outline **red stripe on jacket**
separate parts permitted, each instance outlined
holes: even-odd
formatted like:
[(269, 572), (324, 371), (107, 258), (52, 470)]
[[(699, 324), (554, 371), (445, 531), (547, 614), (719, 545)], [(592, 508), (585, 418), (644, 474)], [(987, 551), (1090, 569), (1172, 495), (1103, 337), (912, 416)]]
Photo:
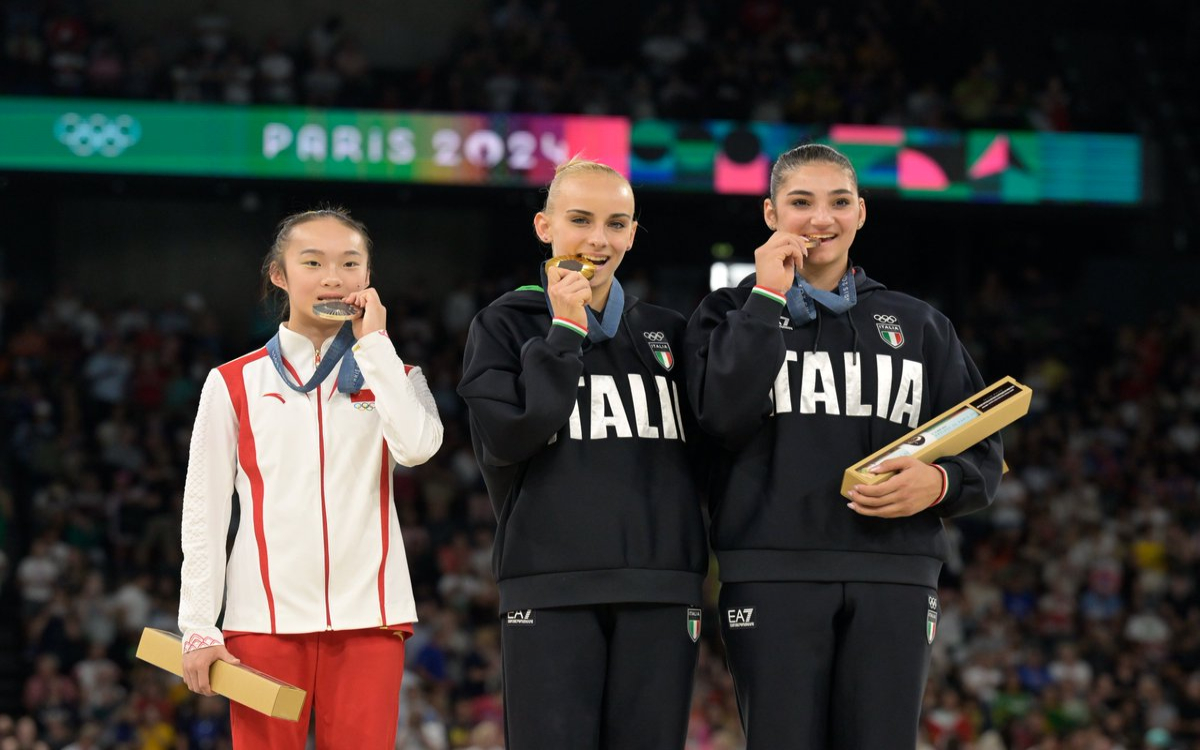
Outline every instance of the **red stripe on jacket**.
[(268, 606), (272, 633), (276, 633), (276, 621), (274, 601), (270, 581), (267, 547), (265, 539), (263, 512), (264, 492), (262, 474), (257, 462), (255, 439), (250, 423), (243, 371), (245, 366), (268, 355), (265, 347), (217, 368), (230, 395), (238, 422), (238, 460), (251, 486), (254, 530), (259, 557), (260, 573)]
[(386, 610), (386, 586), (385, 573), (389, 547), (389, 537), (390, 485), (391, 475), (387, 442), (385, 438), (382, 445), (381, 465), (379, 487), (379, 498), (381, 533), (381, 556), (377, 579), (380, 613), (380, 622), (386, 625), (388, 621)]

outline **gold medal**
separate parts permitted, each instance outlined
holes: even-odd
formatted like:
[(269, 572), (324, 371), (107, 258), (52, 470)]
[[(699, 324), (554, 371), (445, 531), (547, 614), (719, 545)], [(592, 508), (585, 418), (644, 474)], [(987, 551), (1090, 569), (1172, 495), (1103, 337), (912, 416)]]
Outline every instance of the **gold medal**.
[(324, 319), (335, 320), (350, 320), (356, 317), (360, 312), (359, 308), (348, 304), (339, 300), (326, 300), (314, 304), (313, 308), (313, 313), (319, 317)]
[(578, 272), (586, 279), (592, 279), (595, 272), (595, 267), (592, 263), (581, 256), (557, 256), (546, 261), (545, 266), (547, 269), (551, 267), (559, 267), (565, 270)]

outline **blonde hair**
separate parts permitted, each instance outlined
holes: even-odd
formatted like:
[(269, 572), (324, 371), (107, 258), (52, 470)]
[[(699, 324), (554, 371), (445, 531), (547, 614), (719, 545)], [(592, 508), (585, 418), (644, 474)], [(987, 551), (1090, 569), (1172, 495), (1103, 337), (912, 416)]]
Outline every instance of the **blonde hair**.
[(564, 179), (574, 176), (589, 174), (603, 174), (615, 177), (629, 187), (632, 195), (632, 188), (625, 176), (610, 166), (596, 161), (583, 159), (578, 153), (567, 161), (557, 166), (555, 170), (555, 174), (548, 186), (546, 200), (542, 210), (545, 214), (551, 212), (553, 203), (558, 194), (559, 187)]

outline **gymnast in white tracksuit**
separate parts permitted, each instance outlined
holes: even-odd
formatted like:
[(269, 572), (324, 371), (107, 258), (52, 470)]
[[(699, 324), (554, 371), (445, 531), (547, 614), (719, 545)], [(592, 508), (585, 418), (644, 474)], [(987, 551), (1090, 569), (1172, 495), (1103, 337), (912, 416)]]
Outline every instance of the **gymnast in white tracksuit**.
[[(440, 447), (443, 429), (423, 373), (401, 361), (386, 332), (386, 311), (370, 281), (370, 243), (365, 227), (340, 209), (320, 209), (285, 218), (263, 266), (265, 283), (287, 295), (288, 318), (268, 345), (212, 370), (204, 385), (191, 442), (182, 521), (183, 562), (179, 622), (183, 637), (185, 681), (193, 691), (211, 695), (207, 671), (216, 659), (244, 663), (309, 692), (300, 721), (292, 724), (231, 703), (234, 744), (237, 748), (303, 748), (315, 701), (318, 748), (393, 747), (405, 638), (417, 616), (392, 491), (392, 471), (396, 465), (415, 466), (428, 460)], [(348, 322), (321, 318), (313, 305), (335, 300), (354, 306), (359, 312)], [(241, 504), (238, 531), (227, 561), (226, 543), (235, 492)], [(216, 623), (223, 604), (225, 611), (221, 629)]]

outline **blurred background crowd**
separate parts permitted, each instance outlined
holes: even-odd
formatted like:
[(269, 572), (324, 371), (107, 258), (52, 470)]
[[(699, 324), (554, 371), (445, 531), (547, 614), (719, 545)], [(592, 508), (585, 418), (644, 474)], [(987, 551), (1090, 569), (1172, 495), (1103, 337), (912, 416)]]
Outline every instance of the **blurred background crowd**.
[[(950, 315), (988, 381), (1010, 374), (1036, 390), (1031, 415), (1004, 432), (1009, 471), (990, 510), (952, 521), (953, 557), (942, 576), (942, 607), (922, 721), (922, 750), (1200, 749), (1200, 305), (1179, 295), (1138, 293), (1134, 278), (1074, 273), (1069, 247), (1053, 244), (1048, 252), (1018, 252), (993, 271), (975, 260), (965, 281), (914, 272), (898, 288), (933, 301)], [(1167, 121), (1098, 83), (1105, 69), (1091, 27), (1032, 24), (1016, 35), (988, 35), (989, 13), (944, 0), (855, 3), (796, 11), (791, 4), (766, 0), (617, 3), (604, 15), (565, 3), (513, 0), (467, 3), (441, 50), (415, 65), (391, 68), (367, 55), (379, 42), (337, 15), (316, 16), (303, 32), (249, 38), (215, 2), (152, 35), (130, 32), (100, 3), (65, 0), (5, 0), (0, 93), (396, 109), (608, 113), (639, 117), (712, 118), (1151, 133)], [(200, 386), (209, 368), (261, 345), (272, 323), (264, 309), (249, 323), (212, 306), (199, 281), (154, 301), (115, 299), (96, 286), (35, 282), (5, 274), (0, 290), (0, 613), (0, 750), (228, 748), (228, 713), (222, 699), (192, 696), (179, 681), (132, 658), (142, 627), (176, 630), (180, 557), (179, 518), (189, 436)], [(495, 750), (503, 745), (497, 593), (489, 568), (494, 519), (469, 443), (463, 405), (455, 393), (466, 330), (475, 311), (528, 279), (533, 267), (507, 258), (491, 267), (458, 273), (444, 294), (415, 283), (381, 284), (391, 335), (406, 360), (424, 367), (446, 426), (445, 446), (428, 465), (396, 471), (395, 492), (421, 620), (408, 647), (397, 748)], [(744, 745), (717, 627), (714, 585), (707, 601), (688, 750), (736, 750)], [(686, 286), (631, 264), (626, 289), (689, 313), (704, 292), (702, 252)], [(1128, 242), (1147, 213), (1112, 216), (1105, 232)], [(649, 216), (660, 242), (682, 216)], [(1141, 270), (1149, 276), (1167, 259), (1149, 254)], [(509, 210), (526, 222), (536, 208), (527, 202)], [(0, 241), (0, 258), (31, 251)], [(952, 34), (995, 43), (947, 45)], [(1184, 30), (1198, 27), (1194, 11), (1180, 18)]]
[(602, 7), (548, 0), (459, 1), (442, 50), (403, 68), (388, 67), (366, 51), (390, 30), (353, 28), (338, 14), (316, 16), (307, 26), (263, 31), (240, 29), (229, 11), (213, 0), (154, 29), (122, 27), (105, 3), (76, 0), (8, 0), (4, 5), (4, 92), (33, 96), (79, 96), (202, 102), (425, 110), (610, 114), (644, 118), (721, 118), (812, 123), (865, 122), (928, 127), (1002, 127), (1053, 130), (1128, 130), (1140, 119), (1136, 96), (1115, 92), (1088, 52), (1101, 43), (1088, 27), (1054, 22), (1071, 19), (1070, 9), (1040, 8), (1038, 22), (1023, 24), (1018, 35), (994, 34), (994, 24), (1037, 6), (1026, 2), (998, 9), (938, 0), (870, 1), (799, 8), (779, 0), (658, 0), (646, 3), (617, 0)]

